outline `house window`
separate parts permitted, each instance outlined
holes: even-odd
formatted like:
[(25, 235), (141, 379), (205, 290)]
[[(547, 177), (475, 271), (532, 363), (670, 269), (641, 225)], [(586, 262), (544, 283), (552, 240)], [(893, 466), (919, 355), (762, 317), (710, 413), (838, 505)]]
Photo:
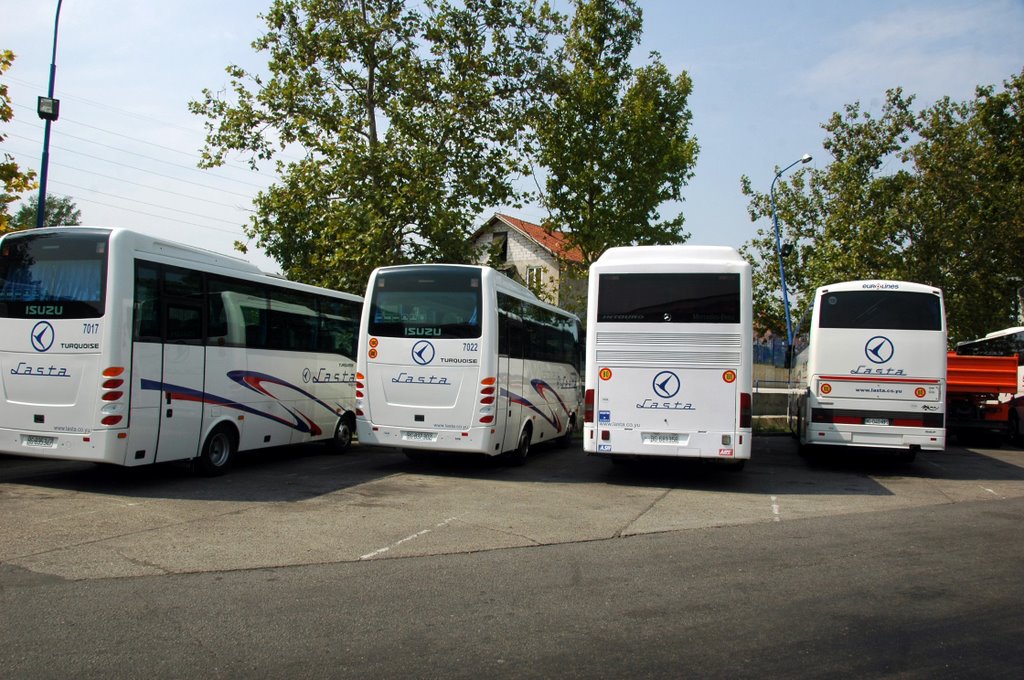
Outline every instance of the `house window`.
[(503, 263), (508, 260), (508, 236), (507, 232), (500, 232), (498, 233), (494, 233), (492, 237), (491, 252), (498, 262)]
[(543, 283), (543, 276), (544, 268), (539, 266), (531, 266), (527, 268), (527, 274), (526, 278), (527, 286), (531, 291), (540, 291)]

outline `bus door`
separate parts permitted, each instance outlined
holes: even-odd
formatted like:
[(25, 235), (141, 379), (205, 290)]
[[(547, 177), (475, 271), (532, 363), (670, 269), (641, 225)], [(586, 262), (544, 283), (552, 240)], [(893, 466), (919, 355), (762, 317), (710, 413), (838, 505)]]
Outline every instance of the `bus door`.
[(501, 452), (511, 450), (517, 447), (522, 420), (522, 401), (524, 386), (524, 361), (523, 357), (524, 327), (521, 317), (501, 312), (499, 316), (499, 390), (497, 403), (501, 409), (497, 414), (497, 426), (499, 438), (502, 442)]
[(162, 389), (160, 397), (159, 431), (156, 460), (163, 461), (193, 458), (198, 455), (204, 408), (205, 347), (203, 341), (202, 275), (197, 272), (167, 267), (164, 273), (164, 293), (161, 305), (164, 343), (162, 353)]

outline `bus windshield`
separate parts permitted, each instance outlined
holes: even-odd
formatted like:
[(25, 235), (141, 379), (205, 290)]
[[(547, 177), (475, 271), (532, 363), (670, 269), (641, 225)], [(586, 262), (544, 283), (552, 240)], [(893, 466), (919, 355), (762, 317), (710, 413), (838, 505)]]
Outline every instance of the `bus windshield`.
[(928, 293), (917, 292), (868, 290), (864, 291), (847, 291), (827, 292), (820, 297), (819, 328), (939, 331), (943, 329), (941, 302), (938, 296)]
[(41, 316), (63, 318), (95, 318), (103, 316), (104, 308), (108, 234), (103, 232), (64, 234), (57, 232), (34, 234), (30, 232), (23, 235), (11, 235), (6, 238), (0, 251), (0, 318), (31, 318)]
[(370, 319), (368, 329), (369, 334), (386, 337), (479, 338), (481, 334), (480, 308), (481, 304), (481, 275), (479, 270), (423, 267), (413, 270), (383, 271), (378, 274), (372, 294)]
[(655, 323), (719, 323), (738, 324), (740, 320), (740, 274), (702, 273), (606, 273), (599, 276), (597, 322)]

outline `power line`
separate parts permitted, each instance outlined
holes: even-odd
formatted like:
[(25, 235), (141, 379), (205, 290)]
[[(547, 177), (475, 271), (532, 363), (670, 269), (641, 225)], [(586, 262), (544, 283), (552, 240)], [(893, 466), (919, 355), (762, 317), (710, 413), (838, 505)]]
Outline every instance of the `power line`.
[(110, 197), (173, 212), (227, 224), (231, 224), (231, 220), (225, 220), (208, 216), (201, 214), (160, 205), (126, 197), (77, 185), (64, 181), (60, 181), (59, 183), (76, 189)]
[[(109, 148), (109, 150), (152, 161), (156, 163), (160, 163), (191, 172), (196, 172), (208, 176), (207, 171), (203, 169), (197, 168), (150, 156), (130, 151), (125, 148), (111, 144), (107, 144), (91, 139), (66, 132), (61, 131), (60, 136), (67, 137), (105, 148)], [(220, 177), (222, 180), (259, 188), (266, 188), (266, 184), (260, 184), (230, 177)], [(74, 151), (67, 148), (50, 144), (57, 148), (62, 148), (66, 151)], [(27, 123), (22, 123), (25, 125), (33, 126)], [(28, 137), (18, 137), (22, 139)]]
[(231, 230), (189, 222), (155, 214), (111, 204), (96, 200), (72, 195), (68, 197), (72, 199), (77, 203), (80, 202), (89, 203), (127, 212), (160, 219), (179, 224), (217, 231), (225, 233), (244, 236), (244, 232), (241, 233), (236, 230)]
[[(180, 125), (115, 107), (103, 102), (99, 102), (71, 94), (62, 93), (61, 98), (75, 100), (103, 109), (109, 110), (122, 115), (159, 124), (166, 127), (172, 127), (195, 135), (197, 130)], [(17, 83), (30, 88), (39, 89), (39, 85), (14, 77), (5, 77), (6, 80)], [(302, 158), (279, 152), (278, 153), (284, 160), (295, 161), (300, 161)], [(235, 168), (252, 173), (252, 169), (233, 161), (230, 165), (239, 166)], [(34, 111), (31, 107), (15, 104), (15, 106)], [(100, 128), (95, 128), (111, 134), (119, 134)], [(189, 153), (181, 151), (170, 149), (179, 153)], [(85, 124), (65, 118), (81, 125)], [(144, 143), (153, 143), (140, 140)]]
[[(53, 148), (57, 148), (61, 151), (89, 158), (95, 161), (99, 161), (131, 170), (134, 170), (159, 177), (163, 177), (170, 180), (204, 188), (212, 188), (209, 183), (195, 182), (188, 179), (183, 179), (152, 170), (148, 170), (144, 168), (94, 156), (67, 147), (54, 144), (50, 144)], [(52, 164), (96, 175), (119, 181), (126, 181), (118, 177), (114, 177), (83, 168), (57, 163)], [(241, 194), (238, 192), (229, 192), (229, 190), (222, 188), (216, 189), (219, 194), (227, 194), (240, 197), (248, 201), (252, 201), (253, 197), (249, 194)], [(150, 186), (158, 192), (165, 192), (169, 194), (175, 194), (169, 189), (159, 188), (155, 186)], [(19, 156), (26, 157), (30, 155), (26, 153), (14, 151), (14, 156)], [(28, 139), (30, 138), (17, 134), (9, 135), (18, 139)]]

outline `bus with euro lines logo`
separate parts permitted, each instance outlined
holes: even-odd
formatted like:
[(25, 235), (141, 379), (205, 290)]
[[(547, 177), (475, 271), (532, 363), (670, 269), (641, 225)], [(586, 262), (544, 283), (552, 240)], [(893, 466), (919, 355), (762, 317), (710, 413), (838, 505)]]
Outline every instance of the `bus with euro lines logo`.
[(240, 451), (310, 442), (324, 442), (345, 450), (354, 435), (355, 352), (362, 299), (357, 296), (292, 282), (266, 274), (246, 261), (122, 228), (60, 227), (11, 232), (0, 239), (0, 312), (5, 330), (0, 345), (3, 403), (0, 412), (0, 453), (131, 466), (189, 460), (196, 471), (210, 476), (225, 472)]
[(426, 264), (376, 268), (367, 285), (356, 376), (356, 424), (360, 443), (401, 448), (411, 459), (426, 459), (443, 452), (502, 455), (512, 464), (523, 465), (532, 445), (553, 441), (566, 446), (579, 426), (581, 399), (582, 328), (578, 317), (542, 301), (506, 275), (486, 266)]
[(637, 457), (702, 459), (727, 464), (731, 470), (741, 470), (751, 454), (752, 422), (752, 290), (750, 264), (730, 247), (673, 245), (610, 248), (590, 267), (588, 287), (584, 437), (585, 452), (619, 461)]
[(835, 450), (839, 447), (891, 450), (909, 462), (922, 450), (945, 450), (946, 364), (947, 331), (942, 290), (935, 287), (911, 282), (880, 280), (842, 282), (818, 288), (794, 334), (788, 415), (791, 430), (798, 438), (802, 452)]

